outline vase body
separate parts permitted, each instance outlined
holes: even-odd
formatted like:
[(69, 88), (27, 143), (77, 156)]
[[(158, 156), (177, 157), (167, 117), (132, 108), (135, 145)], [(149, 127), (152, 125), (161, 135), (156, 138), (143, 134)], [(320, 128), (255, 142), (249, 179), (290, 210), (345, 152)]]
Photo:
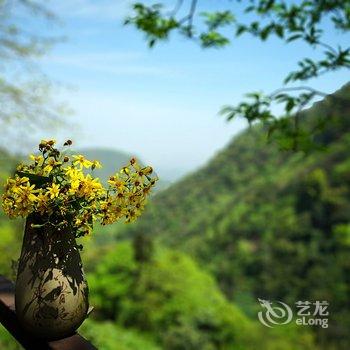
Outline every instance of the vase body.
[(49, 224), (33, 229), (32, 224), (37, 224), (40, 219), (32, 215), (26, 221), (21, 255), (19, 260), (15, 292), (15, 304), (17, 317), (25, 330), (36, 337), (51, 340), (64, 338), (72, 334), (79, 327), (86, 317), (88, 309), (88, 288), (84, 276), (81, 259), (75, 238), (74, 233), (66, 229), (61, 229)]

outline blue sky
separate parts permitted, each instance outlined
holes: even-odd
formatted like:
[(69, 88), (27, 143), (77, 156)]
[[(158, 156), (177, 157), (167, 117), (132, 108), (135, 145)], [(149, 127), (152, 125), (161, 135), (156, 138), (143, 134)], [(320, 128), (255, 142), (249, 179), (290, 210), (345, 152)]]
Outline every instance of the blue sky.
[[(73, 138), (79, 147), (95, 146), (119, 149), (135, 154), (158, 169), (160, 176), (168, 177), (168, 172), (174, 172), (178, 175), (193, 170), (204, 163), (228, 142), (245, 124), (241, 121), (226, 123), (217, 113), (222, 105), (238, 103), (246, 92), (259, 90), (269, 92), (279, 87), (286, 74), (296, 66), (296, 61), (305, 56), (317, 57), (312, 50), (301, 44), (286, 45), (275, 39), (262, 44), (248, 36), (233, 41), (229, 48), (221, 50), (203, 50), (185, 39), (174, 36), (170, 42), (160, 44), (152, 50), (148, 49), (142, 35), (132, 28), (123, 26), (122, 22), (130, 7), (130, 1), (118, 0), (75, 0), (51, 1), (51, 6), (61, 19), (61, 25), (51, 29), (67, 36), (67, 40), (54, 48), (40, 63), (43, 70), (52, 78), (67, 86), (60, 97), (76, 111), (71, 119), (73, 126), (62, 131), (52, 131), (53, 135), (41, 131), (39, 137)], [(310, 85), (327, 92), (332, 92), (347, 82), (349, 77), (342, 71), (310, 82)], [(345, 39), (330, 30), (327, 34), (327, 41), (343, 43)], [(202, 0), (202, 9), (212, 9), (214, 2)], [(220, 1), (220, 5), (234, 7), (235, 2)]]

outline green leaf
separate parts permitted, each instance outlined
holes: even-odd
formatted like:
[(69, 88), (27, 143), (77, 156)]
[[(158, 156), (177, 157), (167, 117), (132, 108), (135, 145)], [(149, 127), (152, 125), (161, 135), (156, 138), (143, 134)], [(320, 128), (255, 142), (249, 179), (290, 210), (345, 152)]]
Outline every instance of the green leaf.
[(34, 185), (38, 187), (41, 187), (46, 184), (52, 183), (53, 179), (53, 177), (51, 176), (42, 176), (34, 174), (18, 171), (17, 170), (16, 174), (21, 177), (25, 177), (29, 178), (29, 182)]
[(289, 99), (286, 105), (285, 109), (288, 113), (289, 112), (294, 108), (295, 104), (295, 102), (293, 98)]
[(236, 36), (240, 36), (242, 34), (246, 31), (247, 31), (247, 28), (243, 25), (239, 25), (238, 27), (237, 25)]
[(291, 42), (301, 38), (303, 36), (300, 34), (296, 34), (291, 36), (287, 39), (287, 42)]
[(276, 33), (278, 37), (283, 38), (284, 36), (284, 30), (283, 26), (279, 25), (276, 25), (274, 28)]

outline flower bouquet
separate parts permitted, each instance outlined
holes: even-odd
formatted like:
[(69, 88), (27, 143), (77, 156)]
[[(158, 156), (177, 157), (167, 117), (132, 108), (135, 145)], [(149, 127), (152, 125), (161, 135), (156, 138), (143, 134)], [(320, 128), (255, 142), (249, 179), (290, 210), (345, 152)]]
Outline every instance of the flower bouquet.
[(88, 160), (82, 155), (71, 155), (66, 149), (73, 143), (69, 140), (65, 142), (63, 152), (57, 149), (53, 140), (43, 141), (39, 145), (39, 155), (30, 155), (31, 163), (19, 165), (14, 176), (8, 179), (2, 199), (3, 210), (10, 218), (21, 217), (26, 219), (23, 242), (17, 275), (15, 295), (16, 313), (23, 327), (37, 337), (52, 339), (62, 338), (71, 334), (77, 329), (86, 317), (89, 308), (87, 284), (84, 275), (79, 250), (82, 246), (76, 244), (76, 238), (92, 234), (94, 223), (98, 221), (103, 225), (110, 224), (123, 219), (127, 223), (136, 219), (144, 208), (147, 197), (157, 180), (150, 166), (141, 167), (134, 158), (108, 180), (108, 186), (104, 186), (93, 174), (95, 169), (102, 166), (97, 160)]

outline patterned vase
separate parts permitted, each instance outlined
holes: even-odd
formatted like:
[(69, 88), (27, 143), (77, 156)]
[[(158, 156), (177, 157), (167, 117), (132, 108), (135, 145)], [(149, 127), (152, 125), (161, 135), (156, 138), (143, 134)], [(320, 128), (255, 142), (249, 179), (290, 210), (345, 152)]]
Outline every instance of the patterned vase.
[(81, 259), (74, 234), (68, 230), (50, 224), (46, 224), (40, 227), (33, 227), (32, 224), (38, 226), (43, 220), (31, 214), (26, 221), (22, 249), (18, 267), (15, 291), (15, 301), (16, 313), (22, 326), (35, 337), (51, 340), (64, 338), (74, 333), (87, 316), (88, 306), (88, 287), (84, 276)]

